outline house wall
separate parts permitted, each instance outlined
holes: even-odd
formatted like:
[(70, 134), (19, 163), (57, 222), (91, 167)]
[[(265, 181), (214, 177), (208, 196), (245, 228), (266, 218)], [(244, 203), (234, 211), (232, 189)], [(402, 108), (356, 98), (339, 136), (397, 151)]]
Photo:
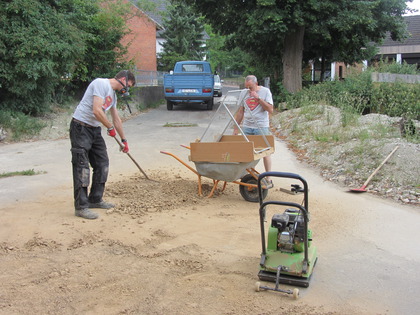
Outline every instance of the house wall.
[(344, 79), (345, 78), (351, 73), (355, 71), (359, 72), (363, 71), (364, 66), (363, 64), (347, 65), (345, 63), (341, 62), (336, 62), (332, 63), (332, 76), (330, 76), (336, 80)]
[(127, 56), (129, 60), (133, 59), (136, 67), (138, 70), (157, 71), (156, 48), (156, 24), (151, 20), (140, 10), (132, 4), (132, 12), (133, 16), (127, 21), (127, 25), (131, 31), (131, 32), (122, 39), (121, 43), (125, 45), (129, 44)]

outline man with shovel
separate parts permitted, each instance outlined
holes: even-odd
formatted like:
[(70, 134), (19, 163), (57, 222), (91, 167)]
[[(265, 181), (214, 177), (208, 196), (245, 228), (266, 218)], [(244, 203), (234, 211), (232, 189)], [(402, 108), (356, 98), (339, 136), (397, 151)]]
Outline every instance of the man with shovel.
[[(90, 210), (90, 208), (100, 208), (105, 209), (114, 208), (113, 204), (106, 202), (102, 199), (108, 175), (109, 163), (106, 145), (101, 133), (101, 125), (106, 126), (108, 135), (115, 138), (117, 133), (121, 138), (123, 152), (127, 154), (129, 150), (128, 143), (125, 137), (121, 119), (116, 108), (117, 102), (116, 90), (123, 94), (128, 94), (129, 88), (135, 85), (135, 77), (132, 72), (125, 70), (120, 72), (112, 79), (98, 78), (91, 82), (86, 90), (82, 99), (75, 110), (70, 126), (70, 135), (72, 159), (75, 215), (87, 219), (94, 219), (98, 218), (98, 214)], [(92, 167), (93, 171), (91, 188), (89, 194), (88, 191), (90, 180), (90, 172), (89, 163)], [(111, 113), (112, 123), (108, 120), (106, 113)]]

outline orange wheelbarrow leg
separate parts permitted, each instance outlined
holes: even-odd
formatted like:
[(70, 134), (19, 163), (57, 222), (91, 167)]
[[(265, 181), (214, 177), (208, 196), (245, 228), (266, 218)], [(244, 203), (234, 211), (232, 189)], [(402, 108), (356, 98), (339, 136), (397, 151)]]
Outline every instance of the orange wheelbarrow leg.
[(197, 173), (198, 177), (198, 192), (199, 196), (202, 196), (202, 188), (201, 179), (201, 175)]
[[(213, 180), (213, 187), (211, 191), (207, 197), (207, 198), (211, 198), (213, 196), (216, 189), (220, 180)], [(221, 191), (222, 193), (225, 189), (227, 185), (227, 183), (225, 180), (222, 188)]]
[(213, 186), (211, 191), (207, 197), (207, 198), (211, 198), (213, 195), (216, 189), (218, 184), (221, 181), (219, 180), (213, 180)]
[(223, 187), (221, 191), (224, 192), (227, 185), (227, 183), (225, 180), (224, 183)]

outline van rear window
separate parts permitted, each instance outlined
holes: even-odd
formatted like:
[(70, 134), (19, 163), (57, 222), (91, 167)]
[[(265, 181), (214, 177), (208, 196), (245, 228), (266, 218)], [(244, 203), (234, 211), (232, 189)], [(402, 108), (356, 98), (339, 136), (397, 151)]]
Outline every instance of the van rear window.
[(202, 64), (186, 64), (182, 65), (182, 71), (185, 72), (202, 72), (204, 71), (203, 66)]

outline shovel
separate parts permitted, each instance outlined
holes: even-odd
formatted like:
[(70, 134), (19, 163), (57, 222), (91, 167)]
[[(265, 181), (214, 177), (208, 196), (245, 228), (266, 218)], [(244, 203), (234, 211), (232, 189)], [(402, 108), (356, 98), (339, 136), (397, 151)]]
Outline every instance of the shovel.
[(363, 187), (352, 189), (349, 190), (352, 192), (359, 193), (366, 192), (366, 188), (368, 184), (373, 177), (380, 169), (389, 159), (399, 147), (398, 144), (394, 149), (385, 159), (378, 167), (368, 178), (362, 186)]
[[(135, 164), (145, 177), (146, 179), (151, 180), (143, 170), (140, 166), (130, 154), (131, 153), (126, 153)], [(113, 138), (116, 140), (122, 150), (124, 147), (124, 145), (115, 137)]]

